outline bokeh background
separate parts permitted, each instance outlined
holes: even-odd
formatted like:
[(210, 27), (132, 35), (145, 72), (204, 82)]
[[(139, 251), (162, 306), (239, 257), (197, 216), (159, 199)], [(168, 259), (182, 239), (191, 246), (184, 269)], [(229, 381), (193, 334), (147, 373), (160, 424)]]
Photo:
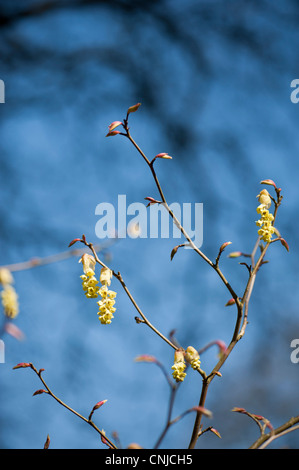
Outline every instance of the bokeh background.
[[(174, 159), (156, 161), (156, 168), (168, 202), (203, 202), (204, 208), (203, 252), (214, 259), (222, 242), (232, 241), (221, 261), (222, 270), (240, 295), (247, 279), (247, 269), (225, 255), (232, 251), (250, 252), (256, 240), (256, 196), (261, 189), (260, 180), (271, 177), (282, 190), (284, 197), (276, 225), (291, 247), (289, 253), (277, 242), (267, 253), (268, 264), (260, 271), (252, 297), (247, 332), (222, 369), (222, 378), (213, 380), (205, 406), (213, 412), (213, 420), (205, 419), (205, 426), (212, 425), (220, 432), (222, 439), (206, 432), (197, 445), (206, 448), (247, 448), (258, 436), (258, 427), (247, 417), (230, 411), (235, 405), (267, 417), (275, 427), (298, 413), (299, 365), (291, 362), (290, 340), (299, 337), (298, 296), (298, 143), (299, 105), (291, 102), (291, 81), (298, 77), (299, 5), (295, 0), (280, 1), (160, 0), (125, 1), (83, 0), (1, 1), (0, 77), (5, 83), (5, 104), (0, 104), (1, 187), (0, 266), (64, 252), (72, 239), (85, 234), (88, 240), (97, 243), (95, 207), (101, 202), (117, 203), (118, 194), (126, 194), (128, 204), (158, 195), (151, 175), (137, 151), (122, 137), (105, 138), (110, 122), (124, 119), (127, 108), (140, 101), (142, 105), (130, 119), (131, 133), (150, 159), (159, 152), (168, 152)], [(145, 326), (134, 322), (136, 311), (115, 279), (111, 287), (118, 292), (115, 319), (110, 326), (102, 326), (97, 319), (97, 304), (83, 296), (80, 277), (82, 268), (76, 256), (62, 261), (14, 273), (21, 311), (13, 323), (25, 334), (22, 342), (5, 333), (5, 363), (0, 365), (0, 448), (42, 448), (49, 433), (52, 448), (103, 448), (97, 433), (46, 395), (31, 396), (41, 385), (34, 373), (27, 369), (11, 370), (18, 362), (33, 362), (37, 368), (45, 368), (44, 377), (55, 394), (86, 417), (95, 403), (108, 398), (106, 405), (93, 416), (96, 424), (110, 435), (117, 430), (123, 448), (135, 441), (147, 449), (153, 446), (165, 423), (170, 388), (156, 365), (133, 362), (139, 354), (153, 354), (171, 372), (174, 352)], [(215, 273), (193, 251), (181, 249), (171, 262), (170, 253), (177, 239), (132, 239), (128, 237), (113, 244), (101, 254), (112, 269), (120, 271), (137, 302), (152, 323), (167, 336), (173, 328), (178, 342), (200, 348), (214, 340), (230, 341), (236, 316), (235, 307), (224, 307), (230, 296)], [(201, 387), (200, 376), (190, 373), (177, 393), (174, 416), (197, 404)], [(165, 448), (187, 448), (195, 416), (189, 415), (171, 428), (161, 446)], [(294, 432), (273, 443), (272, 447), (299, 447), (299, 433)], [(209, 371), (217, 359), (216, 346), (202, 355), (202, 368)]]

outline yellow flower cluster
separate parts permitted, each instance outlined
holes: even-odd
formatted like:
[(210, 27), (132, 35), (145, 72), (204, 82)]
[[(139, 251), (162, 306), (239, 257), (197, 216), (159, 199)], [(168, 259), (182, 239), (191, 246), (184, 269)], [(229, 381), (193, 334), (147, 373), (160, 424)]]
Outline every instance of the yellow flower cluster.
[(177, 382), (182, 382), (187, 374), (183, 371), (185, 371), (186, 367), (184, 356), (184, 352), (181, 350), (176, 350), (174, 356), (174, 364), (172, 367), (173, 371), (172, 373), (173, 377), (176, 381)]
[(1, 300), (5, 315), (10, 318), (14, 318), (18, 315), (19, 311), (18, 296), (12, 284), (14, 282), (13, 277), (10, 271), (5, 268), (0, 268), (0, 284), (3, 286), (3, 290), (1, 292)]
[(202, 373), (200, 366), (201, 363), (199, 354), (197, 350), (192, 346), (188, 346), (185, 351), (181, 349), (175, 351), (174, 358), (174, 364), (172, 367), (173, 372), (172, 373), (174, 379), (178, 382), (182, 382), (186, 375), (185, 368), (186, 370), (186, 364), (185, 359), (189, 363), (194, 370), (197, 370)]
[(94, 272), (96, 262), (93, 256), (85, 254), (80, 258), (79, 262), (82, 262), (83, 266), (83, 270), (84, 274), (79, 277), (82, 279), (82, 286), (84, 291), (87, 298), (97, 298), (99, 289), (98, 282), (95, 276), (95, 270)]
[(256, 220), (256, 225), (261, 228), (257, 231), (262, 240), (268, 243), (271, 241), (272, 236), (275, 231), (275, 229), (272, 224), (274, 217), (268, 210), (271, 204), (271, 199), (269, 194), (267, 190), (262, 190), (258, 196), (260, 204), (257, 208), (257, 212), (261, 217), (257, 222)]
[(201, 365), (200, 357), (198, 352), (194, 347), (190, 346), (187, 347), (185, 356), (186, 360), (191, 366), (194, 370), (200, 370), (200, 363)]
[(106, 268), (101, 268), (100, 281), (103, 286), (99, 289), (99, 293), (103, 299), (96, 303), (99, 305), (98, 317), (102, 324), (110, 324), (113, 318), (114, 318), (113, 313), (117, 310), (114, 306), (115, 302), (116, 292), (108, 289), (111, 283), (112, 273), (110, 269)]
[(96, 303), (99, 305), (98, 317), (102, 324), (110, 324), (113, 318), (113, 313), (117, 310), (114, 306), (115, 302), (116, 292), (108, 289), (111, 283), (112, 275), (112, 271), (108, 268), (104, 267), (101, 269), (100, 278), (101, 287), (98, 286), (99, 282), (95, 276), (95, 267), (96, 261), (94, 257), (88, 254), (84, 254), (78, 262), (82, 262), (84, 274), (79, 277), (82, 279), (82, 286), (87, 298), (96, 298), (101, 295), (101, 300)]

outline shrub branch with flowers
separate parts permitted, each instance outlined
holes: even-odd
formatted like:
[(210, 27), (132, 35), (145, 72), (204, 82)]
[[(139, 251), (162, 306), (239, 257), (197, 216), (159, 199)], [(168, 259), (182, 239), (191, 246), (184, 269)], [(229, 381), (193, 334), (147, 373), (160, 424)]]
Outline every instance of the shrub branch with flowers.
[[(147, 195), (148, 206), (154, 204), (162, 204), (177, 227), (185, 238), (185, 243), (175, 246), (170, 254), (171, 261), (180, 248), (187, 245), (192, 248), (197, 255), (215, 271), (227, 290), (230, 297), (225, 306), (234, 306), (236, 310), (236, 319), (230, 342), (226, 346), (221, 340), (214, 341), (200, 349), (192, 345), (181, 346), (171, 333), (168, 337), (154, 326), (139, 306), (120, 273), (110, 269), (97, 254), (97, 247), (88, 241), (84, 235), (71, 241), (69, 247), (77, 243), (84, 244), (79, 261), (84, 269), (81, 277), (83, 292), (88, 299), (97, 299), (99, 322), (104, 325), (111, 325), (116, 310), (115, 303), (117, 287), (115, 283), (117, 281), (125, 292), (138, 314), (135, 318), (137, 324), (143, 324), (149, 328), (172, 348), (174, 355), (174, 362), (165, 366), (154, 356), (145, 354), (137, 357), (136, 361), (156, 364), (162, 371), (170, 388), (170, 397), (165, 425), (157, 439), (154, 448), (159, 448), (170, 427), (190, 413), (194, 413), (193, 427), (190, 431), (189, 449), (194, 449), (201, 435), (209, 431), (221, 438), (220, 432), (210, 425), (204, 427), (205, 418), (212, 419), (212, 412), (205, 407), (206, 400), (210, 386), (215, 377), (221, 377), (221, 369), (237, 344), (244, 336), (248, 322), (249, 305), (256, 278), (260, 269), (265, 262), (265, 255), (272, 243), (279, 241), (284, 248), (289, 251), (288, 245), (275, 226), (278, 209), (282, 201), (281, 189), (270, 179), (261, 180), (261, 184), (269, 187), (273, 195), (263, 188), (258, 195), (257, 213), (260, 218), (256, 222), (257, 228), (257, 239), (250, 253), (243, 253), (239, 251), (231, 252), (228, 258), (249, 258), (251, 263), (241, 262), (248, 270), (248, 278), (242, 293), (237, 293), (226, 278), (220, 266), (222, 254), (231, 243), (230, 241), (224, 242), (216, 252), (215, 260), (211, 260), (207, 255), (196, 246), (167, 203), (155, 169), (155, 164), (158, 159), (173, 159), (166, 153), (160, 153), (150, 160), (132, 137), (128, 123), (130, 115), (139, 109), (140, 103), (128, 108), (125, 120), (112, 122), (108, 129), (107, 137), (122, 136), (129, 140), (143, 159), (150, 171), (159, 194), (160, 200)], [(234, 407), (233, 411), (245, 414), (258, 424), (260, 435), (250, 448), (264, 448), (280, 436), (298, 428), (299, 416), (292, 417), (278, 428), (274, 428), (266, 417), (249, 412), (243, 408)], [(34, 395), (45, 393), (53, 397), (56, 401), (93, 427), (99, 434), (103, 444), (115, 450), (119, 445), (117, 433), (107, 438), (106, 432), (95, 425), (92, 419), (94, 412), (105, 404), (107, 400), (102, 400), (93, 407), (87, 418), (72, 409), (55, 395), (45, 381), (42, 374), (43, 369), (37, 370), (32, 363), (19, 363), (13, 369), (31, 368), (38, 376), (45, 388), (36, 391)], [(184, 411), (179, 415), (173, 418), (173, 410), (176, 393), (179, 387), (184, 386), (185, 376), (190, 373), (198, 373), (201, 377), (201, 388), (198, 398), (198, 404)], [(11, 273), (14, 269), (10, 266), (0, 269), (0, 282), (3, 288), (1, 295), (4, 313), (9, 318), (15, 317), (19, 309), (16, 292), (12, 286), (13, 280)], [(219, 347), (219, 355), (213, 368), (206, 372), (201, 356), (205, 350), (214, 344)], [(131, 443), (128, 448), (141, 448), (141, 444)], [(49, 448), (50, 440), (49, 435), (44, 447)], [(110, 289), (112, 282), (116, 291)], [(99, 265), (99, 274), (97, 274), (96, 265)], [(73, 254), (80, 254), (78, 249)], [(269, 211), (273, 206), (273, 213)]]

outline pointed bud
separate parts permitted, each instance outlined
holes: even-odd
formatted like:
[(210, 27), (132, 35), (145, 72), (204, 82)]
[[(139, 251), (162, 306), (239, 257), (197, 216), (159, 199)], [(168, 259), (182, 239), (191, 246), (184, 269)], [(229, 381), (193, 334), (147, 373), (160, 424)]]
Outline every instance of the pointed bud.
[(80, 238), (76, 238), (74, 239), (69, 243), (68, 247), (70, 247), (76, 243), (76, 242), (82, 240)]
[(17, 369), (22, 368), (31, 367), (31, 363), (21, 363), (17, 364), (17, 365), (13, 367), (13, 369)]
[(276, 189), (276, 185), (273, 180), (269, 179), (265, 179), (267, 180), (263, 180), (259, 183), (262, 184), (271, 185), (275, 187)]
[(243, 414), (248, 412), (246, 411), (245, 408), (238, 407), (235, 407), (230, 411), (234, 412), (238, 412)]
[(153, 204), (159, 203), (162, 201), (159, 201), (151, 197), (145, 197), (144, 199), (149, 201), (149, 202), (146, 207), (147, 207)]
[(240, 251), (234, 251), (236, 252), (232, 252), (227, 256), (230, 258), (236, 258), (242, 256), (243, 253)]
[(33, 393), (33, 396), (38, 395), (44, 393), (49, 393), (47, 391), (43, 389), (40, 389), (36, 391)]
[(289, 246), (285, 239), (281, 238), (280, 239), (281, 244), (287, 249), (288, 253), (289, 251)]
[(120, 131), (111, 131), (107, 133), (106, 136), (107, 137), (112, 136), (116, 136), (114, 135), (120, 134)]
[(171, 159), (172, 159), (171, 155), (170, 157), (168, 153), (160, 153), (158, 154), (153, 158)]
[(235, 299), (231, 298), (225, 305), (226, 306), (230, 306), (234, 304), (235, 304)]
[(88, 420), (91, 421), (92, 416), (95, 410), (99, 409), (102, 406), (107, 402), (107, 398), (106, 400), (102, 400), (95, 404), (90, 413)]
[(171, 259), (171, 261), (177, 252), (179, 247), (179, 245), (176, 246), (172, 249), (170, 257)]
[(214, 428), (210, 428), (210, 431), (216, 435), (217, 437), (221, 439), (221, 436), (219, 432)]
[(120, 125), (122, 125), (122, 122), (120, 121), (115, 121), (113, 122), (108, 126), (109, 132), (113, 131), (114, 129)]
[(127, 114), (129, 114), (133, 112), (136, 112), (140, 106), (141, 104), (142, 103), (137, 103), (137, 104), (132, 106), (128, 108)]
[(102, 400), (95, 404), (93, 408), (93, 412), (94, 411), (98, 409), (102, 406), (107, 402), (107, 399), (103, 400)]
[(221, 252), (229, 245), (233, 243), (229, 241), (230, 242), (226, 242), (221, 245), (220, 250)]
[(48, 449), (50, 444), (50, 438), (48, 434), (47, 437), (47, 438), (44, 445), (44, 449)]

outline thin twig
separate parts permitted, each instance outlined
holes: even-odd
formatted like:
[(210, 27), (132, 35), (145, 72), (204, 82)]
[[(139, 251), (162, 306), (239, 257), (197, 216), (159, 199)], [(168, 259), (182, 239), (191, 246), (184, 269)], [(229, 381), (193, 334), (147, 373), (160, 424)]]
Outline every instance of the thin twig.
[(46, 389), (47, 393), (51, 396), (61, 405), (70, 411), (92, 427), (101, 435), (102, 439), (102, 440), (107, 441), (107, 445), (112, 448), (115, 449), (117, 448), (113, 442), (94, 424), (94, 422), (86, 418), (82, 415), (73, 409), (65, 403), (53, 393), (45, 381), (42, 376), (42, 373), (43, 369), (42, 369), (38, 371), (32, 363), (30, 363), (30, 368), (34, 371), (41, 381)]

